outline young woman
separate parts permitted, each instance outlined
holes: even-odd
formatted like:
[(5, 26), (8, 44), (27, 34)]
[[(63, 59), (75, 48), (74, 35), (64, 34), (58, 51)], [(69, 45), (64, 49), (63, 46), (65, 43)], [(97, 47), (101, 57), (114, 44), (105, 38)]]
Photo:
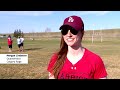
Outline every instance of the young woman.
[(18, 51), (21, 52), (21, 40), (19, 35), (17, 39)]
[(24, 51), (24, 40), (23, 36), (20, 37), (21, 43), (21, 51)]
[(11, 37), (11, 34), (10, 36), (9, 34), (7, 39), (9, 51), (7, 52), (12, 52), (12, 45), (13, 41)]
[(81, 41), (82, 43), (82, 38), (84, 34), (84, 24), (81, 18), (77, 16), (70, 16), (65, 19), (63, 24), (60, 28), (62, 36), (61, 38), (60, 49), (59, 51), (53, 54), (50, 61), (47, 69), (49, 73), (49, 79), (98, 79), (107, 78), (107, 74), (104, 63), (103, 62), (99, 55), (96, 54), (92, 52), (86, 48), (82, 46)]

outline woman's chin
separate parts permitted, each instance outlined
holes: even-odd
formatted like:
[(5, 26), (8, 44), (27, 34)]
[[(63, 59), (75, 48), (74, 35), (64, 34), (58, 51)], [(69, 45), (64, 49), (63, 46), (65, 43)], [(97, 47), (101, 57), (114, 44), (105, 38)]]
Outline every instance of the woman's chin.
[(73, 46), (75, 44), (71, 43), (67, 43), (68, 46)]

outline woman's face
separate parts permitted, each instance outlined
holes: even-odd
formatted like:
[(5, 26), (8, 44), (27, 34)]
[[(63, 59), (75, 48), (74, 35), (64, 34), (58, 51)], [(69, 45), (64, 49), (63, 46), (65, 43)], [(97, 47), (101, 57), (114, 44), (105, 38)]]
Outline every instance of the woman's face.
[(75, 36), (70, 29), (69, 29), (67, 33), (68, 34), (63, 35), (63, 38), (67, 45), (72, 47), (77, 46), (81, 46), (81, 41), (82, 33), (79, 31)]

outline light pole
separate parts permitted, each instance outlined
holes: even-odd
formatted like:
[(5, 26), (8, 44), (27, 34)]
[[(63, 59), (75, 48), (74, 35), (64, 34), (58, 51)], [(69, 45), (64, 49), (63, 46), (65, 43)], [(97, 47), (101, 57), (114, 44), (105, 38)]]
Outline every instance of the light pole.
[(102, 32), (102, 27), (100, 30), (101, 38), (101, 43), (103, 41)]
[[(94, 40), (94, 29), (93, 29), (92, 36), (92, 44)], [(94, 28), (95, 24), (93, 24), (93, 26)]]

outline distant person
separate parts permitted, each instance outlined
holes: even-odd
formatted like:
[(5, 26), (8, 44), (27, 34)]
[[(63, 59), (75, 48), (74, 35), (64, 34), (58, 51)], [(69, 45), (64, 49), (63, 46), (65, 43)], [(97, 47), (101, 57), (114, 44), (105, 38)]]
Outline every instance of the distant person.
[(19, 35), (17, 39), (18, 51), (21, 52), (21, 40)]
[(24, 40), (23, 36), (20, 37), (21, 41), (21, 51), (24, 51)]
[(60, 28), (61, 32), (61, 36), (60, 49), (59, 51), (54, 53), (51, 58), (49, 62), (47, 70), (48, 70), (49, 74), (49, 79), (105, 79), (107, 78), (107, 74), (105, 66), (100, 56), (92, 52), (86, 48), (82, 46), (82, 40), (84, 33), (84, 24), (81, 18), (82, 17), (76, 16), (69, 16), (64, 20), (63, 24)]
[(10, 36), (9, 34), (7, 39), (9, 51), (7, 52), (12, 52), (12, 45), (13, 41), (11, 37), (11, 34)]

